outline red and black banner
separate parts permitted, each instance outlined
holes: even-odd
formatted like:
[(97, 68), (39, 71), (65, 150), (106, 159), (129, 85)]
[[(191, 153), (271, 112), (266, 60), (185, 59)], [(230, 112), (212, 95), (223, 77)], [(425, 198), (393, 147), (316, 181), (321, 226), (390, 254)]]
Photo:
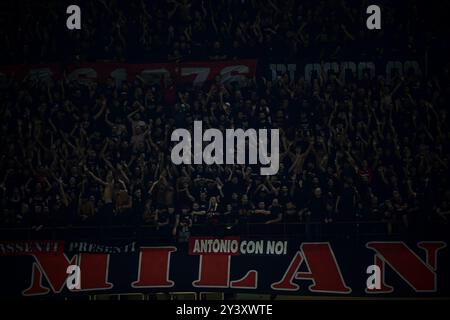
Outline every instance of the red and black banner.
[(178, 83), (184, 83), (199, 86), (206, 82), (220, 78), (220, 83), (237, 82), (253, 78), (256, 72), (257, 60), (236, 60), (232, 61), (202, 62), (164, 63), (142, 64), (116, 63), (92, 63), (72, 64), (64, 66), (59, 64), (39, 65), (26, 65), (4, 66), (0, 66), (0, 77), (12, 77), (18, 80), (31, 79), (38, 81), (40, 80), (45, 81), (49, 79), (61, 79), (65, 73), (66, 80), (83, 82), (96, 81), (100, 82), (105, 81), (109, 78), (115, 81), (132, 81), (138, 78), (144, 81), (159, 81), (170, 78)]
[[(371, 241), (367, 242), (347, 241), (325, 242), (306, 242), (264, 239), (218, 238), (192, 237), (188, 243), (178, 244), (156, 245), (149, 243), (114, 243), (110, 245), (81, 242), (65, 243), (64, 250), (55, 250), (53, 246), (41, 242), (39, 246), (27, 240), (28, 251), (23, 250), (25, 243), (2, 242), (1, 247), (10, 248), (0, 256), (0, 295), (5, 296), (28, 296), (73, 295), (103, 293), (157, 292), (172, 291), (211, 291), (331, 296), (433, 297), (450, 296), (450, 277), (449, 248), (444, 241), (425, 241), (410, 243), (399, 241)], [(70, 291), (66, 286), (67, 266), (77, 264), (81, 271), (81, 288)], [(379, 288), (367, 289), (367, 268), (372, 265), (378, 266), (381, 273)]]

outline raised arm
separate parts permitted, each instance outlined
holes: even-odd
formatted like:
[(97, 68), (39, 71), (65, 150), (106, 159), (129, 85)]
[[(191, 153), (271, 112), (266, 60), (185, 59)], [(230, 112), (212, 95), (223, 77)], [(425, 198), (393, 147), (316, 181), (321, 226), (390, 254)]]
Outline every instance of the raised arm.
[(104, 181), (98, 177), (88, 169), (85, 166), (85, 169), (89, 176), (93, 179), (98, 183), (104, 186), (108, 185), (106, 184), (108, 183)]

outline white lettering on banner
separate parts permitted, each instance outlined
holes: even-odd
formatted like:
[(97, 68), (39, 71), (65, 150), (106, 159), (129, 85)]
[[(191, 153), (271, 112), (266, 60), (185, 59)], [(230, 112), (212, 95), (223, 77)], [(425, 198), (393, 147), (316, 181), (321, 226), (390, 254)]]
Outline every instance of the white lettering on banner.
[(357, 69), (357, 67), (355, 63), (350, 61), (346, 61), (341, 64), (341, 68), (345, 71), (344, 72), (350, 71), (352, 73), (356, 73)]
[(205, 253), (210, 252), (219, 253), (236, 253), (238, 250), (238, 240), (218, 239), (208, 239), (200, 240), (196, 239), (194, 243), (194, 247), (193, 252), (196, 253)]
[(69, 81), (77, 81), (80, 83), (84, 84), (88, 84), (97, 79), (98, 75), (96, 70), (92, 68), (78, 68), (69, 73), (68, 78)]
[(195, 239), (194, 244), (193, 253), (199, 254), (200, 253), (208, 253), (212, 252), (217, 253), (238, 253), (238, 240), (220, 239)]
[(115, 81), (116, 86), (120, 86), (123, 81), (126, 81), (128, 74), (127, 75), (127, 70), (124, 68), (117, 68), (111, 72), (111, 76)]
[(170, 73), (167, 69), (163, 68), (158, 68), (154, 69), (145, 69), (140, 72), (140, 77), (141, 77), (146, 81), (150, 82), (155, 80), (159, 82), (160, 81), (160, 77), (163, 76), (164, 78), (168, 78), (170, 77)]
[[(417, 75), (421, 75), (421, 69), (418, 62), (414, 60), (402, 61), (387, 61), (384, 67), (379, 68), (378, 73), (374, 62), (370, 61), (356, 62), (351, 61), (337, 62), (326, 62), (322, 65), (318, 63), (309, 63), (304, 66), (304, 79), (309, 82), (318, 77), (321, 72), (328, 74), (331, 71), (336, 74), (343, 73), (344, 82), (346, 73), (351, 73), (356, 75), (358, 79), (362, 79), (367, 71), (370, 77), (372, 78), (379, 74), (383, 71), (387, 81), (390, 81), (395, 71), (399, 75), (407, 74), (407, 72), (412, 71)], [(290, 80), (295, 80), (299, 75), (295, 74), (297, 69), (295, 64), (270, 64), (269, 67), (272, 74), (272, 80), (276, 80), (280, 76), (284, 74), (288, 74)]]
[(256, 242), (254, 241), (242, 241), (241, 244), (241, 248), (240, 250), (242, 254), (262, 254), (263, 252), (263, 241), (261, 240)]
[(247, 76), (243, 75), (249, 73), (249, 67), (244, 65), (236, 65), (234, 66), (228, 66), (223, 68), (220, 72), (221, 80), (220, 78), (221, 83), (243, 82)]
[(363, 78), (364, 73), (369, 72), (369, 78), (373, 78), (375, 75), (375, 64), (372, 62), (360, 62), (358, 65), (358, 78), (361, 79)]
[(386, 77), (388, 82), (390, 82), (394, 76), (398, 75), (402, 75), (407, 73), (411, 70), (417, 75), (421, 75), (421, 70), (417, 61), (406, 61), (402, 64), (401, 62), (397, 61), (389, 61), (386, 66)]
[(287, 251), (288, 241), (256, 240), (244, 240), (240, 242), (236, 239), (194, 239), (192, 245), (192, 254), (206, 254), (210, 253), (217, 254), (240, 254), (244, 255), (248, 254), (261, 255), (265, 254), (268, 255), (286, 255)]
[(276, 254), (278, 255), (287, 253), (287, 241), (281, 242), (283, 241), (268, 241), (267, 243), (266, 254)]
[(325, 72), (333, 71), (336, 75), (339, 71), (339, 64), (335, 62), (329, 63), (331, 62), (327, 62), (326, 64), (325, 62), (323, 69), (324, 67)]
[(287, 71), (290, 79), (295, 79), (295, 75), (296, 69), (297, 68), (296, 64), (286, 64), (288, 65), (280, 64), (270, 64), (270, 66), (269, 66), (272, 72), (272, 79), (274, 80), (276, 79), (278, 75), (276, 74), (285, 74)]
[(156, 83), (160, 84), (162, 80), (172, 79), (177, 83), (191, 83), (196, 86), (202, 85), (207, 81), (217, 80), (220, 83), (224, 83), (239, 82), (245, 84), (246, 78), (250, 79), (255, 76), (256, 66), (256, 60), (238, 60), (236, 61), (204, 62), (178, 63), (180, 64), (170, 63), (136, 64), (124, 63), (89, 63), (64, 65), (58, 64), (45, 65), (35, 68), (24, 65), (20, 67), (16, 65), (0, 67), (0, 75), (12, 76), (20, 80), (24, 80), (29, 77), (32, 76), (41, 80), (48, 78), (61, 79), (62, 69), (67, 70), (67, 79), (70, 81), (77, 81), (84, 84), (99, 81), (104, 81), (109, 78), (113, 78), (117, 85), (126, 80), (133, 80), (137, 78), (146, 83)]
[(37, 69), (33, 69), (29, 70), (28, 77), (31, 79), (39, 81), (46, 81), (50, 79), (53, 75), (53, 73), (50, 68), (35, 68)]
[(181, 75), (183, 76), (187, 76), (196, 75), (195, 79), (193, 81), (193, 85), (195, 86), (199, 86), (201, 85), (207, 80), (210, 73), (211, 69), (207, 67), (195, 67), (189, 68), (185, 67), (187, 68), (181, 68)]

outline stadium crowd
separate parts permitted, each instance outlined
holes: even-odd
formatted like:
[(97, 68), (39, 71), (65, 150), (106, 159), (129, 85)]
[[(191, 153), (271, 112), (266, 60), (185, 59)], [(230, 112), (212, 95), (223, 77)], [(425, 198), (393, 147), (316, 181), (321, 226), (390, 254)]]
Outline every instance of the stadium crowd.
[[(189, 229), (192, 224), (204, 224), (212, 228), (221, 223), (231, 224), (320, 221), (326, 224), (355, 219), (398, 221), (405, 228), (433, 218), (444, 221), (448, 220), (450, 193), (448, 183), (449, 132), (447, 111), (449, 75), (447, 68), (442, 77), (426, 80), (412, 75), (400, 78), (388, 86), (382, 78), (342, 82), (339, 75), (325, 74), (309, 83), (300, 78), (289, 82), (287, 75), (275, 81), (260, 78), (249, 81), (246, 85), (210, 83), (201, 88), (178, 88), (173, 84), (150, 85), (138, 80), (115, 87), (114, 82), (82, 84), (68, 81), (12, 81), (2, 89), (1, 145), (1, 193), (2, 225), (103, 224), (156, 224), (164, 229)], [(280, 170), (276, 176), (261, 176), (254, 166), (228, 165), (173, 165), (170, 158), (171, 134), (175, 128), (192, 128), (193, 120), (202, 120), (204, 127), (225, 128), (280, 128)]]
[[(24, 79), (21, 83), (9, 77), (1, 86), (0, 226), (28, 226), (38, 230), (44, 226), (91, 225), (152, 225), (160, 235), (177, 236), (181, 242), (199, 225), (198, 233), (236, 232), (249, 223), (272, 224), (306, 222), (308, 234), (320, 235), (325, 227), (348, 221), (383, 221), (383, 233), (391, 234), (396, 226), (404, 231), (417, 230), (432, 222), (447, 227), (450, 210), (449, 169), (449, 121), (447, 108), (450, 96), (449, 64), (438, 74), (429, 76), (405, 74), (388, 83), (382, 76), (344, 79), (342, 72), (321, 74), (310, 82), (301, 77), (290, 79), (287, 74), (274, 80), (259, 76), (244, 83), (221, 83), (219, 78), (199, 88), (180, 85), (168, 78), (158, 84), (139, 79), (118, 84), (111, 79), (105, 83)], [(351, 50), (353, 44), (374, 52), (372, 45), (383, 44), (384, 49), (407, 48), (411, 53), (419, 40), (402, 33), (415, 31), (400, 24), (398, 32), (376, 32), (373, 39), (363, 31), (357, 32), (358, 10), (344, 4), (341, 11), (332, 11), (323, 1), (312, 7), (312, 2), (244, 1), (241, 8), (236, 1), (216, 1), (213, 11), (210, 1), (138, 1), (121, 10), (121, 2), (89, 1), (83, 17), (87, 32), (70, 34), (71, 41), (61, 39), (58, 29), (39, 19), (24, 21), (16, 39), (9, 38), (10, 32), (1, 32), (2, 62), (40, 62), (65, 57), (82, 61), (101, 58), (126, 61), (148, 57), (173, 60), (184, 58), (219, 59), (249, 57), (271, 58), (284, 54), (295, 56), (318, 47), (330, 59), (341, 50)], [(276, 176), (260, 176), (258, 167), (243, 165), (174, 165), (170, 160), (171, 132), (178, 128), (192, 129), (193, 120), (202, 120), (205, 128), (280, 128), (280, 170)], [(345, 24), (337, 23), (335, 14), (319, 19), (328, 10), (348, 17)], [(383, 25), (394, 25), (395, 15), (387, 14)], [(64, 54), (57, 47), (65, 44)]]
[[(386, 55), (401, 55), (405, 58), (413, 56), (425, 46), (436, 45), (448, 38), (448, 28), (441, 28), (446, 19), (445, 10), (438, 12), (425, 2), (397, 1), (379, 1), (383, 8), (382, 29), (374, 31), (365, 28), (367, 15), (366, 9), (370, 2), (355, 0), (333, 0), (327, 1), (305, 0), (184, 0), (120, 1), (114, 0), (80, 1), (41, 1), (20, 0), (16, 1), (1, 1), (0, 6), (0, 44), (3, 49), (0, 53), (0, 63), (35, 63), (109, 60), (129, 62), (206, 59), (226, 59), (263, 57), (268, 60), (287, 61), (300, 57), (310, 57), (327, 60), (352, 58), (356, 47), (364, 58)], [(80, 4), (82, 16), (82, 29), (75, 32), (66, 28), (66, 9), (69, 4)]]

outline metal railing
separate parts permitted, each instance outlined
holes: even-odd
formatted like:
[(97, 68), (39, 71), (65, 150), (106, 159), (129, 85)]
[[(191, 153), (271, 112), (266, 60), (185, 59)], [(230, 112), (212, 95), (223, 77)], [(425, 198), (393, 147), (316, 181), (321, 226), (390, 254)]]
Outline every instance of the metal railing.
[[(303, 239), (320, 238), (324, 239), (374, 237), (398, 238), (411, 237), (428, 237), (448, 234), (448, 228), (443, 229), (441, 225), (430, 224), (418, 226), (421, 228), (405, 228), (401, 222), (377, 221), (333, 221), (332, 223), (314, 222), (297, 222), (293, 223), (283, 222), (273, 224), (255, 223), (243, 223), (235, 225), (225, 224), (210, 225), (206, 224), (194, 224), (190, 231), (190, 236), (231, 236), (235, 235), (250, 238), (270, 237), (275, 238), (298, 238)], [(125, 239), (152, 240), (177, 240), (171, 236), (172, 225), (158, 228), (154, 225), (139, 225), (135, 226), (125, 225), (108, 225), (86, 226), (72, 225), (74, 226), (47, 226), (37, 231), (29, 227), (0, 227), (0, 240), (30, 240), (34, 239), (61, 240), (75, 239), (80, 240)], [(388, 230), (388, 224), (391, 224), (391, 231)]]

